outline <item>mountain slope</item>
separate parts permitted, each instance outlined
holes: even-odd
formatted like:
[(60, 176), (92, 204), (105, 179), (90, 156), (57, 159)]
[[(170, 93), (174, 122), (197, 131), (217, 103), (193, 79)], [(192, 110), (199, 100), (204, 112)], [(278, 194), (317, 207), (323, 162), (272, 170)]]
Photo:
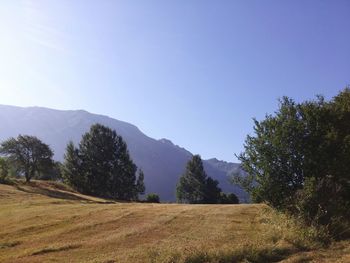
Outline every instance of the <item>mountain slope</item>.
[[(11, 106), (0, 105), (0, 122), (2, 126), (0, 130), (0, 139), (1, 141), (10, 137), (15, 137), (19, 134), (23, 134), (34, 135), (50, 145), (55, 153), (55, 159), (62, 161), (67, 143), (71, 140), (77, 145), (80, 141), (82, 134), (88, 131), (91, 125), (98, 123), (109, 127), (116, 130), (118, 134), (122, 136), (127, 143), (131, 156), (138, 167), (143, 169), (145, 176), (146, 192), (157, 192), (162, 200), (173, 201), (175, 198), (175, 190), (176, 184), (180, 175), (184, 170), (186, 162), (191, 158), (192, 154), (187, 150), (175, 145), (170, 141), (166, 139), (156, 140), (149, 137), (144, 134), (134, 125), (105, 116), (90, 113), (82, 110), (68, 111), (64, 111), (38, 107), (30, 107), (26, 108)], [(246, 194), (240, 189), (231, 185), (228, 180), (228, 173), (233, 169), (239, 169), (239, 165), (231, 163), (222, 162), (213, 159), (203, 162), (208, 175), (218, 180), (221, 186), (224, 191), (236, 193), (241, 199), (246, 200)]]

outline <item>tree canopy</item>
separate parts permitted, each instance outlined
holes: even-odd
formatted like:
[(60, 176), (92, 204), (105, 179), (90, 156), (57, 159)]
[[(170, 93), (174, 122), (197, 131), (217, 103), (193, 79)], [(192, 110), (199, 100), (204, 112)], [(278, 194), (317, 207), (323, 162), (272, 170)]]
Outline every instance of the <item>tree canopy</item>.
[[(226, 203), (230, 203), (231, 199), (228, 199), (227, 195), (221, 192), (221, 188), (218, 186), (219, 182), (213, 179), (207, 175), (204, 169), (202, 161), (200, 155), (194, 155), (191, 160), (188, 161), (184, 174), (180, 178), (176, 190), (177, 200), (180, 202), (184, 202), (192, 204), (198, 204), (203, 203), (209, 204)], [(237, 199), (234, 203), (238, 203), (238, 198)]]
[(0, 156), (0, 183), (5, 182), (8, 175), (8, 168), (9, 170), (8, 164), (5, 158), (1, 158)]
[(99, 124), (91, 126), (90, 131), (84, 134), (77, 149), (71, 141), (67, 146), (64, 163), (63, 174), (66, 181), (73, 187), (79, 191), (88, 194), (125, 200), (137, 199), (138, 194), (144, 193), (143, 172), (141, 171), (138, 177), (136, 175), (137, 168), (130, 157), (126, 144), (121, 136), (117, 135), (116, 131)]
[(335, 217), (350, 218), (350, 112), (350, 89), (346, 88), (331, 100), (327, 102), (321, 95), (315, 100), (298, 103), (289, 98), (285, 97), (281, 100), (278, 110), (272, 115), (267, 115), (263, 121), (254, 120), (254, 135), (247, 136), (244, 147), (244, 152), (239, 155), (239, 159), (242, 163), (242, 167), (248, 173), (246, 177), (236, 177), (235, 181), (241, 184), (251, 195), (252, 200), (257, 202), (264, 201), (279, 209), (288, 210), (303, 217), (307, 222), (315, 222), (326, 225), (330, 224)]
[(24, 174), (27, 182), (32, 178), (38, 173), (45, 171), (52, 168), (53, 162), (52, 158), (53, 156), (53, 152), (48, 145), (44, 143), (35, 136), (20, 135), (16, 138), (11, 138), (1, 143), (0, 152), (2, 155), (6, 156), (9, 162), (13, 163), (16, 168), (19, 172)]

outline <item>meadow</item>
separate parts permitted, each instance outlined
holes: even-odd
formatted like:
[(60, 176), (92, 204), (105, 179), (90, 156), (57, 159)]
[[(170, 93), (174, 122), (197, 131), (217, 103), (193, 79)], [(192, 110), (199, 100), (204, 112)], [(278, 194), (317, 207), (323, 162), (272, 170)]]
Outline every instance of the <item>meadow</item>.
[(0, 262), (102, 262), (106, 263), (119, 262), (162, 262), (166, 263), (175, 262), (297, 262), (350, 262), (350, 241), (336, 242), (326, 247), (319, 242), (311, 229), (305, 230), (294, 221), (262, 204), (216, 205), (156, 204), (119, 202), (78, 194), (62, 184), (40, 181), (34, 181), (27, 184), (19, 181), (12, 185), (0, 185)]

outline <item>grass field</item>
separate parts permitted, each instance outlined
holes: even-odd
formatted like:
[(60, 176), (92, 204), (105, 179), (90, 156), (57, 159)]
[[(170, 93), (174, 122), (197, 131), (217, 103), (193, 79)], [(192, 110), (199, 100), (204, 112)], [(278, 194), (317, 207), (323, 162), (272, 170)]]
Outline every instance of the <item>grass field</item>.
[(120, 203), (81, 195), (66, 189), (63, 185), (41, 182), (34, 182), (29, 185), (20, 183), (12, 186), (0, 184), (0, 262), (131, 262), (239, 262), (350, 262), (350, 243), (346, 241), (338, 242), (327, 248), (321, 248), (302, 237), (295, 227), (272, 212), (265, 205), (195, 205)]

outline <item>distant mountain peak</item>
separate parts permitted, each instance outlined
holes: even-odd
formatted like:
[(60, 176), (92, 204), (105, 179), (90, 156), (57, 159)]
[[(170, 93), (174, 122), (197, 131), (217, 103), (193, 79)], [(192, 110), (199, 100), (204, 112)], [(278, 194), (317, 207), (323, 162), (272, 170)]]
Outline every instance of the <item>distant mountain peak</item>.
[(157, 140), (162, 143), (170, 145), (175, 146), (175, 145), (171, 140), (164, 138)]

